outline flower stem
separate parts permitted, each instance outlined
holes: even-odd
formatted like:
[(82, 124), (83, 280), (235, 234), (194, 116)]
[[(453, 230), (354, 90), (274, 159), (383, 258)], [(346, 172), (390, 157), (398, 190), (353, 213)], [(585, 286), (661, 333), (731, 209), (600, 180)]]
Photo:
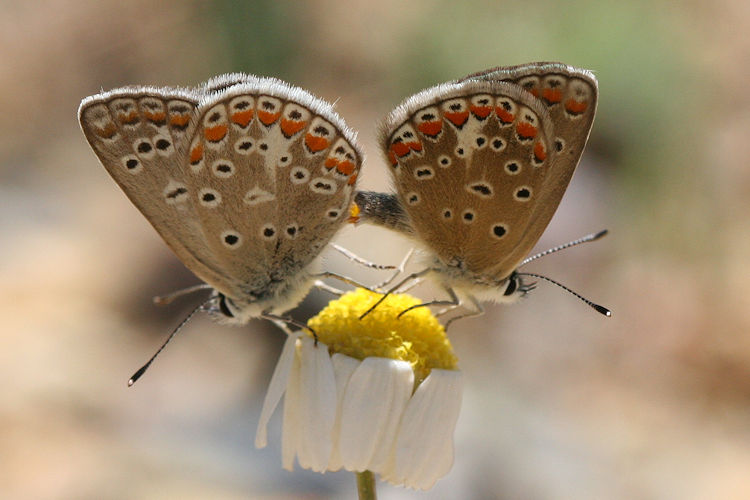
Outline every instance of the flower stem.
[(356, 472), (358, 494), (359, 496), (359, 500), (376, 500), (377, 496), (374, 475), (370, 470), (360, 472)]

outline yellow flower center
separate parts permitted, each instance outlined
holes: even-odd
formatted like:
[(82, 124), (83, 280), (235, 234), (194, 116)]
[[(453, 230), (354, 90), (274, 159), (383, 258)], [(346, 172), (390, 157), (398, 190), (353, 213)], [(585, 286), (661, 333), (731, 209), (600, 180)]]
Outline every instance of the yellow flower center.
[(404, 294), (392, 294), (362, 320), (358, 318), (382, 296), (364, 289), (356, 289), (331, 302), (317, 315), (309, 320), (308, 324), (317, 334), (319, 341), (328, 345), (331, 352), (338, 352), (360, 360), (370, 357), (384, 357), (409, 362), (414, 370), (416, 386), (429, 375), (431, 368), (457, 370), (457, 360), (443, 327), (427, 307), (419, 307), (398, 318), (399, 313), (412, 306), (421, 303), (420, 299)]

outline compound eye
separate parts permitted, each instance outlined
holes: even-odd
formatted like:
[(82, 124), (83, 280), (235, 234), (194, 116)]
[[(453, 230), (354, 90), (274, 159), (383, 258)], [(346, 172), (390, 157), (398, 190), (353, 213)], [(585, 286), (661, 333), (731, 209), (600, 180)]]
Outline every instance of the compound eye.
[(506, 285), (506, 289), (504, 292), (504, 296), (509, 296), (511, 295), (517, 290), (518, 286), (518, 278), (515, 276), (511, 276), (508, 280), (507, 287)]

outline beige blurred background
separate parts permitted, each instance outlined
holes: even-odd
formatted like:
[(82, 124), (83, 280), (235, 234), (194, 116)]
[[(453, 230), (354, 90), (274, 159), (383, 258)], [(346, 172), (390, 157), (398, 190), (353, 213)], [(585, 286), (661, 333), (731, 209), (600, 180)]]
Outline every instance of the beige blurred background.
[[(279, 419), (274, 420), (269, 448), (254, 450), (253, 437), (265, 388), (284, 337), (261, 320), (240, 329), (217, 326), (204, 317), (191, 322), (134, 389), (124, 383), (198, 300), (195, 296), (162, 309), (151, 305), (151, 296), (196, 283), (106, 173), (88, 147), (75, 119), (79, 101), (87, 95), (125, 84), (194, 85), (220, 72), (239, 71), (282, 78), (336, 103), (338, 111), (359, 134), (368, 155), (361, 188), (387, 188), (386, 170), (374, 142), (376, 122), (403, 98), (427, 86), (490, 67), (555, 59), (594, 70), (601, 84), (599, 110), (585, 155), (559, 210), (538, 246), (543, 249), (607, 226), (612, 234), (599, 242), (554, 255), (529, 265), (614, 310), (612, 319), (603, 318), (557, 288), (542, 284), (528, 299), (514, 306), (489, 306), (485, 317), (459, 322), (450, 334), (466, 377), (466, 393), (457, 432), (454, 470), (426, 494), (380, 485), (380, 498), (558, 499), (750, 499), (750, 189), (750, 108), (744, 86), (750, 79), (750, 5), (743, 0), (695, 1), (456, 2), (448, 1), (176, 2), (59, 0), (43, 2), (2, 2), (0, 23), (0, 491), (3, 499), (353, 498), (355, 478), (345, 472), (322, 475), (280, 470)], [(379, 229), (345, 228), (337, 242), (378, 262), (397, 263), (409, 244)], [(379, 278), (334, 255), (328, 267), (373, 282)], [(331, 297), (315, 291), (294, 314), (308, 318)]]

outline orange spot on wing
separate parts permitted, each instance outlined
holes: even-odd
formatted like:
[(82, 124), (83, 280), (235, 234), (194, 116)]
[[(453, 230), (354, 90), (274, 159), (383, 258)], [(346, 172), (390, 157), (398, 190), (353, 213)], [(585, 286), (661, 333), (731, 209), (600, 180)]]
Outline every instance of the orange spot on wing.
[(353, 173), (356, 167), (354, 163), (348, 160), (344, 160), (338, 164), (336, 168), (338, 172), (345, 175), (349, 175)]
[(193, 164), (198, 163), (203, 157), (203, 144), (199, 143), (191, 150), (190, 155), (190, 163)]
[(536, 87), (532, 87), (528, 88), (524, 88), (535, 97), (539, 97), (539, 89)]
[(391, 149), (392, 150), (388, 151), (388, 158), (390, 162), (393, 166), (396, 166), (398, 163), (398, 161), (396, 157), (395, 152)]
[(231, 114), (231, 121), (236, 124), (243, 128), (247, 127), (247, 126), (253, 118), (254, 112), (255, 111), (252, 109), (241, 111)]
[(327, 148), (329, 144), (329, 142), (326, 138), (322, 137), (314, 136), (308, 133), (305, 138), (305, 143), (307, 147), (311, 152), (315, 153), (323, 150)]
[(328, 157), (323, 165), (329, 170), (338, 165), (339, 161), (337, 158), (333, 157)]
[(119, 115), (119, 118), (121, 123), (131, 125), (129, 124), (137, 123), (139, 120), (139, 116), (137, 112), (136, 111), (132, 111), (126, 114), (124, 113)]
[(423, 148), (422, 143), (418, 141), (413, 141), (405, 144), (410, 148), (410, 149), (414, 151), (421, 152)]
[(100, 137), (107, 139), (112, 138), (117, 132), (117, 127), (114, 123), (110, 122), (103, 127), (96, 130), (96, 134)]
[(491, 112), (492, 110), (493, 109), (489, 106), (471, 106), (470, 109), (473, 114), (478, 117), (482, 119), (486, 118)]
[(573, 98), (569, 98), (565, 103), (565, 109), (572, 114), (580, 114), (585, 112), (588, 106), (588, 101), (577, 101)]
[(458, 127), (462, 126), (468, 119), (469, 115), (469, 111), (465, 111), (463, 112), (445, 112), (444, 114), (445, 118)]
[(186, 126), (190, 119), (190, 115), (173, 115), (170, 119), (170, 125), (181, 128)]
[(283, 133), (286, 137), (290, 137), (294, 135), (304, 128), (307, 122), (303, 121), (295, 121), (283, 119), (281, 121), (281, 129)]
[(265, 125), (270, 125), (276, 121), (280, 117), (281, 113), (279, 112), (274, 113), (258, 110), (258, 116), (259, 120)]
[(560, 89), (552, 88), (545, 88), (543, 91), (542, 96), (545, 101), (550, 104), (559, 103), (562, 99), (562, 93)]
[(539, 162), (543, 162), (546, 158), (547, 157), (545, 145), (540, 141), (539, 141), (535, 144), (534, 149), (534, 154), (536, 158)]
[(166, 112), (157, 112), (145, 111), (144, 114), (145, 118), (152, 122), (157, 123), (157, 124), (166, 122)]
[(504, 124), (512, 123), (515, 119), (515, 115), (514, 115), (502, 107), (497, 106), (495, 109), (496, 114), (501, 122)]
[(211, 142), (218, 142), (222, 140), (226, 136), (228, 129), (228, 125), (217, 125), (217, 126), (205, 128), (204, 135), (207, 140)]
[(526, 122), (518, 122), (516, 129), (519, 136), (524, 139), (530, 139), (536, 136), (538, 131), (537, 128), (530, 123)]
[(357, 179), (357, 174), (353, 174), (348, 180), (346, 184), (351, 186), (355, 184)]
[(429, 122), (424, 122), (418, 125), (417, 129), (424, 134), (430, 137), (435, 137), (441, 133), (442, 127), (442, 121), (433, 121)]
[(402, 142), (394, 142), (391, 146), (391, 150), (396, 156), (400, 157), (404, 157), (410, 153), (410, 146)]

